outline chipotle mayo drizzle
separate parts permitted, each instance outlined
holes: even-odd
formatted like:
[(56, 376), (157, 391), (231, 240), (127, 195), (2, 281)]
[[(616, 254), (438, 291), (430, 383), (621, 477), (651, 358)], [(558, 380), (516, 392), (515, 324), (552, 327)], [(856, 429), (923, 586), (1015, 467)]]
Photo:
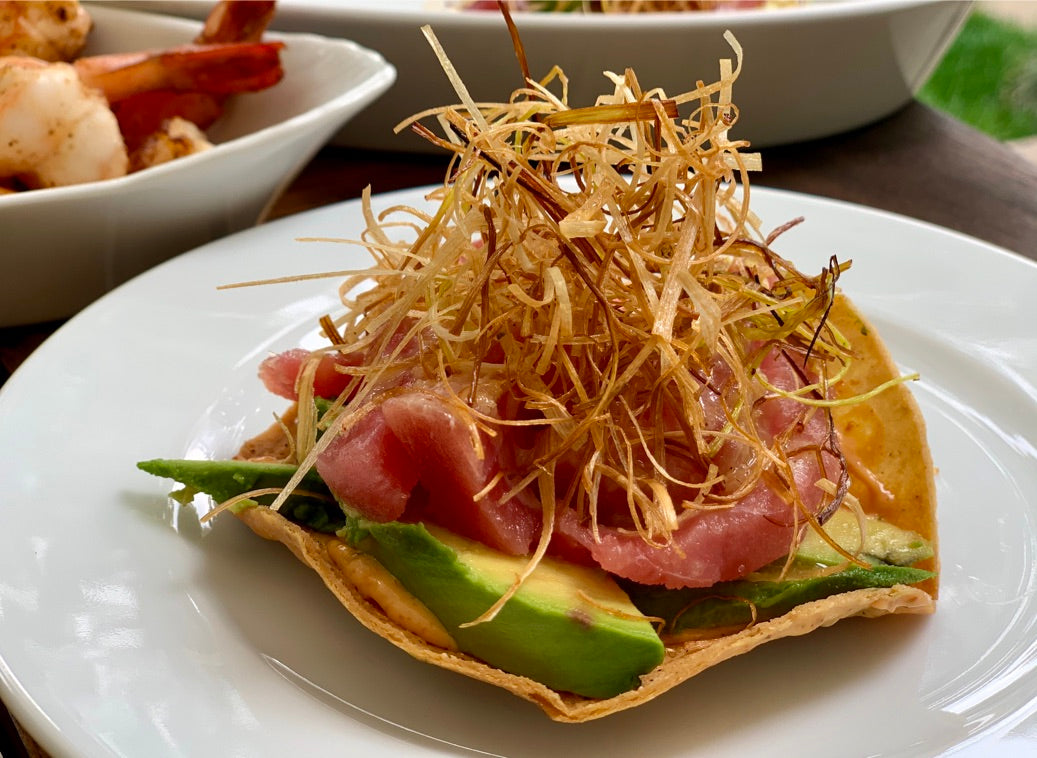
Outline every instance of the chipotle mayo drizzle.
[(433, 645), (450, 650), (457, 650), (457, 645), (436, 616), (422, 603), (407, 591), (397, 579), (393, 576), (373, 557), (355, 551), (338, 539), (329, 539), (325, 546), (329, 556), (360, 594), (377, 604), (392, 621)]

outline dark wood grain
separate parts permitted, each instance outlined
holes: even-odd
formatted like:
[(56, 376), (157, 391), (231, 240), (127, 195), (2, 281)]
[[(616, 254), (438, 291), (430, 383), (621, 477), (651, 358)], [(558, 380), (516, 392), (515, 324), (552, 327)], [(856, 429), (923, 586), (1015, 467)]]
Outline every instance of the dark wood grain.
[[(917, 103), (875, 124), (831, 138), (763, 150), (764, 172), (755, 178), (757, 184), (823, 196), (890, 211), (944, 226), (1037, 260), (1037, 165), (1029, 163), (1008, 147), (940, 113)], [(312, 160), (271, 209), (269, 220), (358, 197), (368, 184), (377, 193), (441, 182), (448, 164), (445, 158), (365, 151), (327, 146)], [(61, 322), (51, 323), (0, 329), (0, 385)], [(43, 755), (34, 743), (4, 745), (4, 740), (14, 742), (11, 729), (0, 729), (0, 754), (7, 756)], [(7, 719), (0, 703), (0, 727)]]
[(877, 124), (836, 137), (762, 151), (764, 169), (756, 183), (830, 197), (901, 214), (944, 226), (1037, 260), (1037, 165), (1023, 159), (1015, 150), (963, 124), (917, 102)]
[(443, 183), (448, 169), (448, 158), (434, 155), (420, 155), (325, 147), (302, 172), (268, 214), (268, 221), (321, 206), (360, 197), (365, 187), (370, 186), (372, 193), (377, 194), (408, 188)]

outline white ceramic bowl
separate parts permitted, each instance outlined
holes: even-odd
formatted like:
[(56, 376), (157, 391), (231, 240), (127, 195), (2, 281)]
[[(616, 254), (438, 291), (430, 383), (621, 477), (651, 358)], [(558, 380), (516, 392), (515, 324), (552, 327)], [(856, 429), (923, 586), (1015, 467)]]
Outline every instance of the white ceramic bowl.
[[(749, 139), (756, 148), (831, 135), (879, 119), (907, 103), (929, 75), (969, 11), (970, 3), (939, 0), (810, 0), (797, 7), (632, 15), (602, 15), (514, 12), (533, 76), (543, 76), (557, 63), (570, 78), (570, 104), (588, 106), (599, 93), (611, 87), (601, 72), (634, 68), (642, 85), (676, 93), (693, 89), (697, 79), (712, 80), (718, 75), (718, 59), (733, 55), (722, 34), (729, 28), (745, 50), (744, 67), (733, 94), (742, 116), (731, 136)], [(522, 82), (510, 39), (499, 13), (492, 11), (459, 11), (441, 7), (454, 0), (281, 0), (274, 26), (291, 31), (312, 31), (346, 37), (381, 52), (400, 72), (389, 94), (354, 120), (335, 139), (340, 144), (400, 150), (425, 149), (426, 143), (412, 134), (393, 135), (391, 128), (404, 118), (428, 107), (458, 102), (419, 28), (429, 22), (476, 100), (501, 100)], [(159, 0), (158, 7), (179, 13), (205, 15), (209, 4), (180, 0)]]
[[(121, 178), (75, 186), (0, 196), (0, 326), (45, 321), (70, 315), (116, 285), (174, 255), (257, 223), (268, 205), (337, 129), (391, 86), (396, 72), (381, 56), (352, 42), (298, 34), (269, 35), (287, 43), (281, 54), (286, 76), (275, 87), (231, 100), (223, 117), (209, 132), (216, 148)], [(192, 40), (200, 26), (196, 22), (113, 8), (90, 7), (96, 24), (86, 54), (171, 46)]]

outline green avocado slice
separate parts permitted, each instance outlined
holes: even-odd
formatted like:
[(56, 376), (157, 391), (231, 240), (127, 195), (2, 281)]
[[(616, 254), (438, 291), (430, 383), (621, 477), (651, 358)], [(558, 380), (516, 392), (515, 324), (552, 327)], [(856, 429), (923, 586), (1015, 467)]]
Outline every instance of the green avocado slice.
[(339, 534), (359, 549), (373, 556), (438, 617), (462, 650), (502, 670), (522, 675), (556, 689), (594, 698), (608, 698), (638, 686), (639, 677), (662, 662), (665, 649), (650, 620), (646, 620), (612, 578), (602, 571), (545, 558), (491, 621), (465, 626), (481, 616), (509, 589), (530, 558), (509, 556), (436, 527), (420, 524), (358, 522)]
[[(198, 492), (205, 493), (218, 502), (255, 490), (284, 487), (298, 469), (295, 465), (232, 460), (202, 460), (154, 459), (140, 462), (136, 465), (141, 470), (159, 477), (170, 478), (184, 485), (184, 489), (171, 494), (178, 500), (186, 503)], [(321, 495), (315, 498), (296, 494), (289, 497), (278, 511), (293, 522), (324, 533), (333, 533), (346, 525), (345, 515), (315, 470), (311, 470), (302, 480), (299, 489)], [(253, 500), (243, 501), (240, 507), (270, 503), (274, 496), (263, 496)]]
[(707, 588), (673, 590), (622, 583), (635, 605), (645, 614), (665, 619), (663, 634), (674, 635), (694, 629), (741, 627), (781, 616), (796, 606), (853, 590), (914, 584), (935, 576), (932, 572), (916, 568), (886, 565), (877, 565), (867, 568), (851, 565), (846, 569), (827, 575), (779, 581), (760, 581), (744, 580), (720, 583)]
[[(716, 584), (711, 587), (674, 590), (623, 583), (635, 605), (645, 613), (665, 620), (661, 633), (675, 636), (690, 630), (743, 627), (751, 623), (775, 618), (804, 603), (859, 589), (887, 587), (919, 583), (934, 576), (934, 572), (910, 567), (914, 563), (933, 556), (932, 546), (918, 534), (870, 516), (865, 519), (866, 535), (862, 545), (857, 515), (840, 509), (822, 527), (833, 540), (851, 555), (858, 554), (869, 566), (850, 564), (846, 558), (814, 531), (807, 532), (797, 549), (789, 573), (782, 578), (784, 559), (769, 567), (765, 567), (747, 579)], [(843, 564), (848, 567), (836, 572), (818, 572), (817, 566), (838, 566)]]
[[(865, 536), (862, 542), (860, 524), (856, 514), (848, 510), (838, 510), (823, 526), (824, 531), (839, 545), (851, 555), (859, 555), (866, 560), (900, 566), (909, 566), (932, 557), (934, 553), (931, 544), (917, 533), (897, 526), (870, 515), (864, 517)], [(808, 530), (796, 551), (797, 560), (826, 565), (840, 565), (847, 559), (814, 530)]]

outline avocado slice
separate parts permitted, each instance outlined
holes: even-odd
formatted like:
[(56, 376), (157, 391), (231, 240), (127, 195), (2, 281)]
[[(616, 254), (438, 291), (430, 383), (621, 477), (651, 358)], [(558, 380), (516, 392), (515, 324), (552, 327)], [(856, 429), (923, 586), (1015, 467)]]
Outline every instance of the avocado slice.
[(838, 566), (849, 561), (815, 531), (808, 531), (795, 552), (791, 567), (781, 560), (743, 580), (721, 583), (708, 588), (673, 590), (623, 583), (636, 606), (648, 615), (665, 619), (661, 634), (676, 635), (693, 630), (737, 628), (778, 617), (800, 604), (859, 589), (916, 584), (934, 576), (934, 572), (910, 567), (915, 563), (933, 556), (932, 546), (918, 534), (869, 515), (865, 517), (866, 538), (861, 545), (859, 522), (855, 513), (840, 509), (824, 524), (824, 531), (850, 555), (859, 555), (869, 566), (850, 565), (841, 571), (818, 574), (817, 566)]
[[(909, 566), (934, 556), (933, 549), (925, 539), (915, 532), (901, 528), (871, 515), (865, 515), (865, 538), (862, 544), (858, 516), (848, 510), (842, 509), (835, 512), (823, 527), (824, 531), (841, 547), (851, 555), (858, 555), (865, 560), (899, 566)], [(808, 530), (796, 551), (796, 559), (803, 562), (825, 565), (838, 565), (846, 562), (846, 558), (836, 550), (815, 530)]]
[[(640, 676), (660, 663), (665, 649), (653, 627), (605, 572), (545, 559), (492, 621), (469, 627), (463, 625), (477, 618), (505, 593), (525, 566), (529, 558), (508, 556), (433, 526), (392, 522), (384, 524), (347, 519), (337, 504), (293, 494), (279, 512), (296, 523), (339, 536), (376, 558), (445, 625), (461, 650), (503, 670), (529, 677), (553, 688), (590, 697), (609, 697), (637, 686)], [(201, 491), (221, 501), (255, 489), (284, 486), (297, 469), (294, 465), (233, 461), (155, 459), (136, 464), (142, 471), (176, 480), (185, 486), (176, 497), (189, 499)], [(302, 487), (309, 491), (328, 492), (315, 471), (304, 477)]]
[(594, 698), (607, 698), (637, 687), (640, 676), (661, 663), (665, 649), (651, 622), (640, 613), (614, 580), (602, 571), (545, 558), (491, 621), (465, 626), (482, 615), (507, 591), (528, 562), (528, 557), (511, 557), (434, 526), (399, 522), (382, 523), (357, 522), (339, 535), (374, 557), (438, 617), (461, 650), (505, 671), (529, 677), (552, 688)]
[(881, 565), (866, 568), (850, 564), (845, 570), (826, 575), (776, 581), (743, 580), (720, 583), (711, 587), (674, 590), (623, 583), (633, 602), (644, 614), (664, 619), (663, 635), (676, 635), (693, 630), (738, 628), (777, 617), (804, 603), (859, 589), (915, 584), (935, 575), (929, 571), (908, 567)]
[[(184, 488), (170, 494), (181, 502), (187, 503), (199, 492), (209, 495), (218, 503), (253, 490), (284, 487), (298, 469), (296, 465), (234, 460), (202, 460), (154, 459), (140, 462), (136, 466), (143, 471), (158, 476), (172, 479), (182, 484)], [(345, 515), (315, 470), (311, 470), (302, 480), (299, 489), (321, 495), (317, 497), (295, 494), (289, 497), (278, 511), (293, 522), (324, 533), (333, 533), (346, 525)], [(270, 503), (274, 496), (264, 496), (253, 500), (243, 501), (238, 507)]]

